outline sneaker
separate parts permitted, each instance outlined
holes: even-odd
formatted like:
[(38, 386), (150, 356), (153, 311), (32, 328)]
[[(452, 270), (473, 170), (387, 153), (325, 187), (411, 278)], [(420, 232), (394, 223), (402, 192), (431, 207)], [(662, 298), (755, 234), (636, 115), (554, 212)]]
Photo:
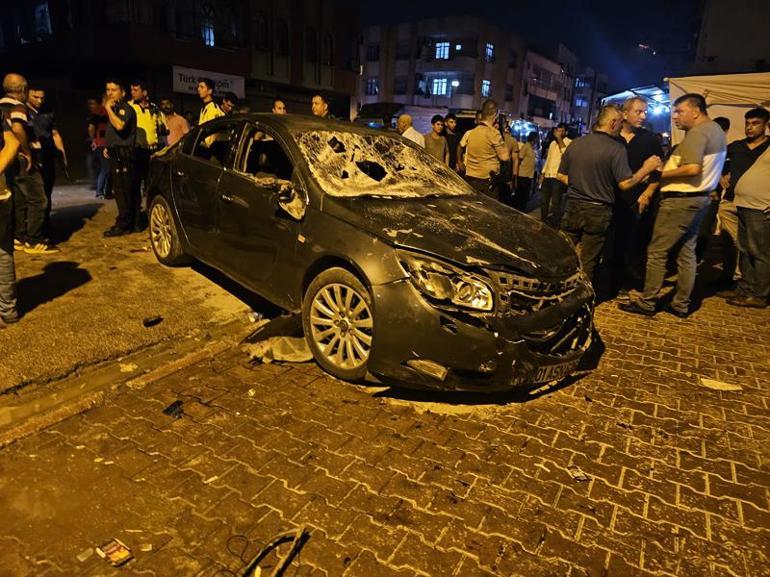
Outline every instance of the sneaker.
[(52, 247), (45, 243), (37, 243), (33, 245), (25, 245), (24, 252), (31, 254), (52, 254), (60, 252), (59, 248)]
[(25, 243), (20, 240), (14, 237), (13, 242), (14, 250), (19, 251), (23, 249), (25, 245)]
[(630, 301), (626, 303), (622, 302), (618, 304), (618, 308), (622, 311), (646, 316), (651, 317), (655, 315), (657, 311), (641, 307), (639, 304), (633, 301)]
[(736, 306), (752, 308), (764, 308), (768, 305), (766, 299), (764, 299), (752, 296), (736, 296), (733, 298), (728, 298), (726, 303), (731, 305)]
[(131, 230), (124, 229), (117, 227), (113, 227), (103, 232), (103, 237), (117, 237), (127, 235), (131, 233)]
[(621, 289), (617, 294), (615, 298), (619, 301), (623, 302), (627, 302), (630, 301), (630, 296), (629, 291), (625, 289)]
[(2, 321), (9, 325), (12, 324), (19, 323), (20, 317), (17, 311), (14, 310), (4, 315), (0, 315), (0, 321)]
[(670, 305), (667, 305), (664, 309), (665, 313), (671, 314), (681, 319), (686, 319), (689, 315), (689, 311), (683, 312), (674, 308)]

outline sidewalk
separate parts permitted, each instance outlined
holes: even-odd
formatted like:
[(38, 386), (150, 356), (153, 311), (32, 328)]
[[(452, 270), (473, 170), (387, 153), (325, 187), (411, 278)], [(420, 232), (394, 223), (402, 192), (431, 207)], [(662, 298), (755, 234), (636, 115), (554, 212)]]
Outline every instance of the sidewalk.
[[(82, 367), (121, 356), (159, 342), (166, 341), (239, 318), (246, 322), (247, 304), (192, 268), (169, 269), (159, 264), (152, 253), (146, 233), (111, 239), (104, 238), (101, 233), (111, 226), (115, 217), (115, 201), (101, 201), (93, 198), (93, 192), (82, 186), (61, 186), (54, 191), (53, 236), (62, 252), (54, 254), (34, 256), (21, 252), (15, 254), (20, 312), (24, 315), (21, 322), (0, 332), (0, 392), (31, 383), (41, 383), (70, 374)], [(160, 316), (161, 320), (156, 326), (144, 327), (143, 320)], [(211, 272), (199, 267), (206, 275)], [(234, 294), (247, 293), (241, 289)]]

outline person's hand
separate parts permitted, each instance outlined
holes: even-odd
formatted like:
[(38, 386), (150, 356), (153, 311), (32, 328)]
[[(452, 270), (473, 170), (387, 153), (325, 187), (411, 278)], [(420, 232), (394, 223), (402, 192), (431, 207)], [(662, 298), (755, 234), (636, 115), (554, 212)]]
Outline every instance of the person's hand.
[(643, 166), (646, 172), (652, 172), (661, 168), (662, 168), (662, 161), (660, 157), (656, 155), (652, 155), (644, 161)]
[(717, 191), (713, 191), (709, 193), (709, 199), (713, 202), (720, 200), (720, 196), (718, 192)]
[(770, 207), (763, 209), (763, 213), (765, 216), (766, 220), (769, 220), (770, 222)]
[(648, 208), (651, 201), (651, 195), (645, 194), (647, 193), (642, 193), (638, 198), (637, 202), (639, 209), (639, 213), (642, 214)]
[(109, 159), (110, 157), (108, 151), (107, 147), (103, 148), (103, 156), (105, 159)]
[(726, 174), (721, 176), (720, 181), (720, 186), (725, 190), (729, 188), (730, 184), (730, 174)]

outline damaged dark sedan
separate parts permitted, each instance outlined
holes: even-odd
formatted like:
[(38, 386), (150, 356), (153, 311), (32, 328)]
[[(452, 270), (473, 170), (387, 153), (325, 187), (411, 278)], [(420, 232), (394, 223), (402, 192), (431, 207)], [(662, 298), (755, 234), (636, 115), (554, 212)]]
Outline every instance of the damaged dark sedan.
[(285, 309), (301, 313), (305, 337), (318, 363), (332, 375), (347, 380), (371, 379), (421, 388), (491, 392), (555, 381), (573, 372), (591, 342), (594, 294), (570, 242), (540, 222), (473, 191), (458, 175), (400, 136), (353, 125), (305, 117), (254, 114), (213, 120), (190, 132), (180, 143), (153, 158), (149, 192), (151, 245), (160, 263), (176, 266), (197, 258)]

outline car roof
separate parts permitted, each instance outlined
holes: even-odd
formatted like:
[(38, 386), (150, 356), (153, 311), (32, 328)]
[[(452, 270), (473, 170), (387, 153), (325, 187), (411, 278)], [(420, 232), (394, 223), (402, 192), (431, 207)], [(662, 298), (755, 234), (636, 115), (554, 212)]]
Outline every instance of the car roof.
[(280, 115), (269, 113), (247, 113), (221, 117), (209, 122), (224, 122), (236, 120), (241, 118), (262, 123), (278, 130), (283, 129), (291, 133), (299, 133), (316, 130), (321, 131), (338, 131), (362, 134), (398, 136), (394, 133), (373, 129), (366, 126), (345, 121), (325, 119), (309, 115), (291, 114)]

